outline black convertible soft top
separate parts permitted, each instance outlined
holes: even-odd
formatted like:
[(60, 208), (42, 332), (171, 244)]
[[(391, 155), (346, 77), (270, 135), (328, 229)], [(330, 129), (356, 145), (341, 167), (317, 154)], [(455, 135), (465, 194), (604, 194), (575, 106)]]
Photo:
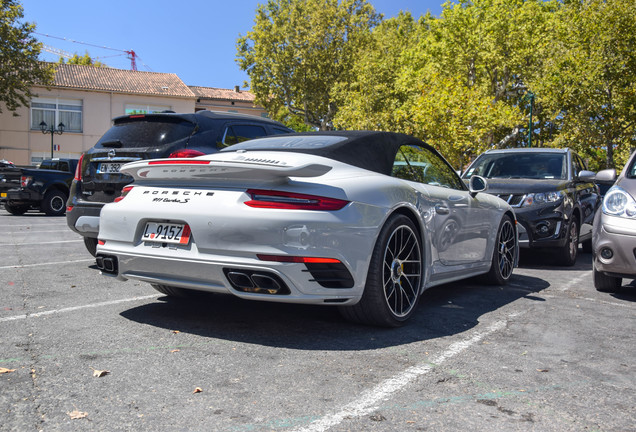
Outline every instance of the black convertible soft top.
[(261, 150), (297, 152), (317, 155), (386, 175), (391, 175), (396, 154), (399, 148), (404, 145), (415, 145), (428, 148), (437, 155), (437, 151), (417, 138), (405, 134), (389, 132), (371, 131), (321, 131), (271, 136), (247, 141), (223, 149), (222, 152), (233, 152), (241, 150)]

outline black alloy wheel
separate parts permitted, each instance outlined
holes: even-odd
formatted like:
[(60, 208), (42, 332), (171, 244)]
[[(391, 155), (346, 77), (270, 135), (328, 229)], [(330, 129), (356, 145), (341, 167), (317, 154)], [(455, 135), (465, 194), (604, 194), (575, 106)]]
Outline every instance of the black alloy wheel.
[(495, 248), (493, 252), (491, 267), (490, 271), (485, 276), (487, 282), (496, 285), (505, 285), (511, 277), (516, 263), (518, 250), (517, 241), (517, 234), (511, 217), (505, 214), (500, 223), (497, 234)]

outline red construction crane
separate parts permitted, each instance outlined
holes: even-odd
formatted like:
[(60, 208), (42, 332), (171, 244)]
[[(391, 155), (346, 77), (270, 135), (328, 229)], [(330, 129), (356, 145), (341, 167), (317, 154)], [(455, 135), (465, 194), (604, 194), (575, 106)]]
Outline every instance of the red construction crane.
[[(137, 71), (137, 62), (138, 56), (134, 50), (121, 50), (103, 46), (88, 43), (74, 40), (62, 37), (53, 36), (51, 35), (34, 32), (36, 34), (43, 36), (80, 44), (108, 50), (121, 52), (127, 54), (128, 58), (131, 62), (131, 70)], [(58, 53), (62, 51), (45, 45), (44, 50), (49, 52)]]

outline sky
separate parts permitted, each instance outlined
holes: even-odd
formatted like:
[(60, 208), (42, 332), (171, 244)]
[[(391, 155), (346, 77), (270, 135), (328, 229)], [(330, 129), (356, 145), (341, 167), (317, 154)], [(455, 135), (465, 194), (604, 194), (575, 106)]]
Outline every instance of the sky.
[[(244, 35), (252, 29), (257, 5), (267, 0), (107, 0), (20, 0), (24, 10), (24, 21), (36, 24), (35, 35), (40, 42), (55, 49), (83, 55), (87, 52), (92, 57), (111, 67), (122, 69), (131, 69), (131, 62), (124, 51), (134, 51), (137, 56), (137, 70), (142, 71), (174, 73), (187, 85), (223, 88), (232, 88), (237, 85), (243, 86), (248, 77), (236, 63), (236, 42), (240, 34)], [(401, 10), (408, 11), (417, 18), (428, 11), (439, 17), (444, 0), (369, 0), (378, 13), (382, 13), (386, 19), (397, 15)], [(43, 52), (41, 60), (57, 62), (59, 55)]]

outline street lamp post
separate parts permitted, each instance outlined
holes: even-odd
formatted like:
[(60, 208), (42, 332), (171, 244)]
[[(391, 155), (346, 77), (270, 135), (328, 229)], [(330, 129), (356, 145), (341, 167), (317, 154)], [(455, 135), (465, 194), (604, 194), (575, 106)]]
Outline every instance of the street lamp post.
[(43, 134), (51, 134), (51, 159), (54, 155), (54, 144), (53, 137), (55, 133), (59, 135), (63, 134), (65, 126), (62, 122), (59, 123), (57, 129), (52, 125), (49, 127), (46, 122), (42, 121), (39, 125), (41, 130)]

